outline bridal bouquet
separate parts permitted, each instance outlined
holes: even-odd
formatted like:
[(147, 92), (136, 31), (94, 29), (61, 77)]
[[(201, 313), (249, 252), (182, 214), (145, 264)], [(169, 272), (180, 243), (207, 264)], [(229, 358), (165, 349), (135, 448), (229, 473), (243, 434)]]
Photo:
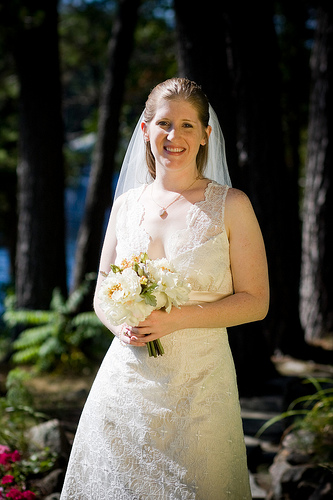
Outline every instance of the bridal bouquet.
[[(136, 326), (150, 315), (153, 310), (164, 308), (169, 313), (172, 306), (179, 307), (187, 302), (191, 288), (189, 284), (185, 282), (165, 258), (153, 260), (148, 259), (147, 253), (142, 253), (138, 256), (134, 256), (129, 260), (123, 260), (120, 267), (112, 264), (109, 274), (101, 272), (105, 278), (98, 292), (101, 307), (111, 324), (116, 325), (126, 324), (130, 326)], [(159, 339), (147, 343), (149, 355), (156, 357), (163, 354), (164, 350)]]

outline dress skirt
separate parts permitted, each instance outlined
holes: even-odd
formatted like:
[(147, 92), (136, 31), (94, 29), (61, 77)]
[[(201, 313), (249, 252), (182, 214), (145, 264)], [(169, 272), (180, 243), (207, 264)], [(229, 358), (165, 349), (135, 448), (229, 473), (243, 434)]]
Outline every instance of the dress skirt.
[(242, 425), (234, 365), (229, 346), (226, 329), (208, 329), (200, 328), (182, 330), (166, 336), (161, 339), (166, 354), (157, 358), (149, 357), (146, 347), (125, 346), (116, 337), (106, 355), (95, 380), (81, 416), (74, 442), (62, 493), (61, 500), (251, 500)]

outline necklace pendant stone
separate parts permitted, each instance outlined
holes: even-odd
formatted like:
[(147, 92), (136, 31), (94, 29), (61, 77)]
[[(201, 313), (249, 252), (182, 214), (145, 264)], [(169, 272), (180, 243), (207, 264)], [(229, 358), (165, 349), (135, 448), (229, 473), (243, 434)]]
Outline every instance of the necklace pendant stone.
[(162, 218), (165, 218), (167, 216), (167, 212), (166, 209), (162, 208), (159, 212), (159, 216)]

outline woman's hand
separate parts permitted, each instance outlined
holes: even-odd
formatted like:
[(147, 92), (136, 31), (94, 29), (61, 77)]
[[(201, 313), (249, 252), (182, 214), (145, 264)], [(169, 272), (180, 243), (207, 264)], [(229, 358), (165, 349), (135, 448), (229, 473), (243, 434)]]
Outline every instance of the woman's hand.
[(144, 321), (140, 322), (138, 326), (134, 327), (128, 326), (124, 327), (120, 339), (126, 343), (135, 346), (145, 346), (148, 342), (153, 341), (180, 329), (180, 309), (173, 307), (169, 313), (162, 309), (153, 311)]

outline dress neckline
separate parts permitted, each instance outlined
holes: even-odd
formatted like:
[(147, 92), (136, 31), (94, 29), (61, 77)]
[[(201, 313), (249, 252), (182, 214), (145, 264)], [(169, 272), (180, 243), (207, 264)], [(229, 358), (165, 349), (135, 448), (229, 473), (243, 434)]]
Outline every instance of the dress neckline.
[[(188, 215), (191, 211), (192, 207), (199, 206), (207, 201), (210, 193), (211, 187), (215, 185), (220, 185), (214, 181), (209, 179), (209, 181), (206, 186), (203, 192), (203, 199), (193, 203), (188, 202), (192, 204), (188, 211)], [(152, 184), (144, 184), (140, 189), (140, 190), (139, 194), (137, 198), (137, 202), (142, 206), (145, 212), (145, 208), (142, 202), (141, 203), (141, 198), (146, 189)]]
[[(212, 180), (209, 181), (203, 192), (203, 199), (193, 203), (191, 203), (186, 215), (186, 218), (184, 227), (173, 232), (171, 238), (170, 237), (164, 250), (166, 258), (169, 258), (170, 249), (173, 245), (171, 244), (184, 234), (190, 231), (193, 222), (199, 214), (205, 204), (209, 202), (212, 190), (216, 186), (223, 186)], [(141, 200), (141, 196), (150, 184), (146, 184), (138, 188), (139, 192), (135, 197), (136, 203), (135, 205), (140, 229), (145, 236), (146, 242), (146, 251), (148, 252), (150, 243), (152, 238), (145, 226), (144, 223), (146, 208)]]

